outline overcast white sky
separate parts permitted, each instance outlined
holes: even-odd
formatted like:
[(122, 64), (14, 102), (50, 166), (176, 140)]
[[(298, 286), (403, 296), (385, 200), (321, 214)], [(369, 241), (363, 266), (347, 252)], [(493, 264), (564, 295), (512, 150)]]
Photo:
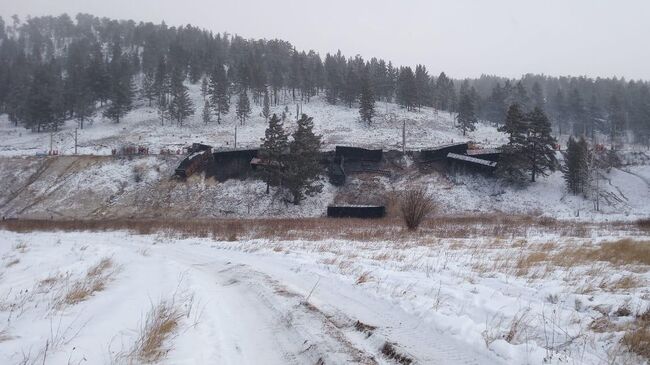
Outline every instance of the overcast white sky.
[(433, 75), (443, 71), (454, 77), (478, 76), (482, 73), (516, 77), (528, 72), (555, 75), (619, 76), (650, 80), (650, 0), (355, 0), (233, 0), (0, 0), (0, 13), (7, 21), (10, 15), (56, 15), (66, 12), (72, 16), (80, 11), (113, 18), (159, 22), (164, 20), (170, 25), (192, 24), (218, 32), (228, 31), (249, 38), (279, 38), (290, 41), (299, 49), (313, 49), (322, 54), (339, 49), (348, 56), (359, 54), (365, 58), (380, 57), (400, 65), (425, 64)]

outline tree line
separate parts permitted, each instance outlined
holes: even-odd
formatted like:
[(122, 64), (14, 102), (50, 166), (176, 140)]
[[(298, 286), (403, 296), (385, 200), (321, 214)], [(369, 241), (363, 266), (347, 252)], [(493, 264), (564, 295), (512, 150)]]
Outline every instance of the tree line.
[(363, 122), (372, 123), (375, 101), (395, 102), (409, 110), (431, 107), (454, 114), (463, 134), (471, 131), (477, 120), (491, 121), (500, 127), (505, 123), (509, 107), (516, 103), (525, 113), (538, 108), (545, 112), (556, 135), (570, 134), (617, 145), (625, 141), (647, 143), (650, 139), (650, 89), (647, 82), (613, 78), (553, 77), (542, 75), (526, 75), (517, 80), (485, 75), (476, 79), (455, 80), (443, 73), (431, 75), (425, 66), (398, 66), (379, 58), (346, 57), (339, 52), (326, 54), (324, 58), (314, 51), (299, 51), (287, 41), (245, 39), (236, 35), (214, 33), (191, 26), (170, 27), (165, 24), (124, 21), (79, 14), (73, 19), (65, 15), (34, 17), (22, 21), (16, 15), (7, 22), (0, 18), (0, 112), (8, 114), (10, 121), (36, 131), (57, 129), (63, 121), (75, 117), (81, 126), (101, 109), (104, 116), (119, 123), (138, 100), (158, 107), (161, 122), (172, 121), (180, 124), (196, 111), (187, 92), (186, 82), (200, 83), (206, 100), (201, 117), (208, 123), (215, 115), (217, 123), (233, 106), (242, 124), (250, 114), (250, 102), (261, 104), (266, 99), (272, 105), (296, 101), (309, 102), (315, 95), (323, 95), (327, 102), (358, 108)]

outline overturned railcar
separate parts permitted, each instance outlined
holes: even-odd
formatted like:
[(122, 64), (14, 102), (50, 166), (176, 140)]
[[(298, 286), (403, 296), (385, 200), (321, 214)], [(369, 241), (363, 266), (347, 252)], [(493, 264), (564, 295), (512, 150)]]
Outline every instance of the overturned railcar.
[(473, 149), (467, 150), (466, 154), (471, 157), (478, 158), (483, 160), (487, 160), (493, 162), (499, 162), (501, 154), (501, 150), (497, 148), (486, 148), (484, 149)]
[(383, 157), (383, 150), (379, 149), (367, 149), (355, 147), (341, 146), (336, 146), (335, 151), (335, 157), (338, 159), (342, 159), (346, 162), (354, 162), (358, 161), (371, 162), (381, 162)]
[(241, 149), (237, 150), (214, 151), (213, 155), (213, 162), (208, 170), (208, 176), (212, 176), (217, 180), (222, 182), (231, 179), (246, 179), (254, 174), (254, 170), (251, 164), (252, 159), (257, 158), (259, 151), (258, 149)]
[(327, 216), (331, 218), (364, 218), (373, 219), (382, 218), (385, 216), (386, 212), (385, 206), (363, 205), (339, 205), (335, 206), (328, 206), (327, 211)]
[(447, 160), (451, 171), (454, 172), (468, 173), (474, 172), (487, 174), (491, 174), (495, 171), (497, 166), (497, 162), (495, 162), (466, 155), (462, 155), (453, 153), (448, 153)]
[(466, 154), (468, 150), (469, 146), (467, 142), (457, 143), (443, 145), (433, 148), (428, 149), (424, 149), (420, 151), (420, 157), (421, 161), (425, 162), (429, 162), (445, 160), (450, 152), (451, 153), (462, 155)]
[(192, 153), (183, 160), (181, 162), (175, 171), (175, 177), (182, 179), (185, 179), (194, 174), (206, 170), (211, 163), (212, 157), (210, 149)]

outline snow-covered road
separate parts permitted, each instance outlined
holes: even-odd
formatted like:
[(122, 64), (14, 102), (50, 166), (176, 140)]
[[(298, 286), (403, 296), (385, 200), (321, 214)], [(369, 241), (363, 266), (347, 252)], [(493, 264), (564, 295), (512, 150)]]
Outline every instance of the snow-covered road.
[[(68, 234), (46, 233), (38, 234), (38, 239), (24, 242), (25, 236), (3, 232), (6, 243), (22, 240), (26, 247), (18, 251), (10, 244), (2, 249), (5, 258), (15, 258), (21, 261), (6, 269), (0, 287), (3, 293), (19, 290), (32, 293), (28, 300), (38, 305), (22, 308), (19, 315), (11, 314), (3, 331), (9, 340), (0, 341), (0, 362), (5, 363), (42, 363), (44, 355), (48, 364), (65, 364), (85, 360), (92, 364), (110, 363), (129, 350), (142, 326), (143, 315), (157, 298), (172, 298), (185, 306), (192, 306), (182, 327), (166, 344), (170, 350), (162, 363), (175, 364), (343, 364), (351, 363), (372, 364), (418, 363), (423, 364), (484, 364), (501, 363), (498, 357), (485, 349), (477, 349), (450, 337), (416, 315), (408, 313), (388, 297), (370, 296), (362, 288), (319, 265), (281, 255), (267, 255), (216, 248), (206, 244), (184, 240), (173, 244), (152, 242), (152, 237), (118, 234)], [(111, 257), (119, 269), (104, 289), (86, 300), (64, 309), (54, 309), (50, 303), (76, 278), (102, 257)], [(45, 290), (38, 282), (57, 275), (68, 279)], [(53, 319), (64, 331), (61, 339), (51, 335)], [(49, 348), (44, 354), (43, 347), (48, 343)]]

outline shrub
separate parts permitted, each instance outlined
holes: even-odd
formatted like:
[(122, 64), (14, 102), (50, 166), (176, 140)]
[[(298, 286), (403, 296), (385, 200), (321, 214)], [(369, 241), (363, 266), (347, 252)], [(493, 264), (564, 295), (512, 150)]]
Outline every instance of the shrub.
[(424, 218), (432, 212), (434, 207), (431, 196), (422, 188), (418, 188), (416, 189), (408, 190), (403, 193), (400, 204), (400, 209), (403, 220), (409, 231), (416, 231)]

